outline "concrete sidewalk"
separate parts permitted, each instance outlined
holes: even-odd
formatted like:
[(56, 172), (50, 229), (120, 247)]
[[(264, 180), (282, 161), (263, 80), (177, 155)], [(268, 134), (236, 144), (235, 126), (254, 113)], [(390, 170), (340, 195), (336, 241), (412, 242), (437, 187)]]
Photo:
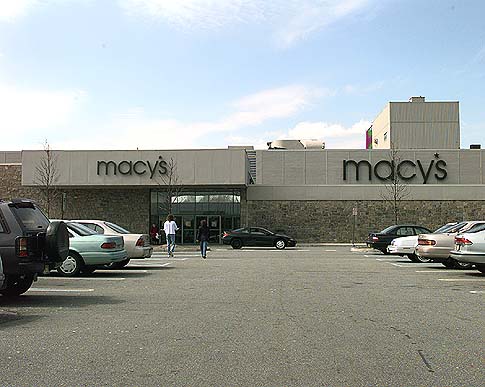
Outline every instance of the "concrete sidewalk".
[[(373, 249), (368, 247), (362, 243), (352, 245), (352, 243), (301, 243), (297, 244), (296, 248), (315, 247), (349, 247), (353, 251), (374, 251)], [(199, 251), (200, 248), (198, 244), (187, 244), (183, 245), (176, 245), (176, 251)], [(210, 244), (209, 247), (209, 252), (211, 247), (214, 248), (224, 248), (231, 249), (230, 245), (218, 244)], [(167, 245), (153, 245), (154, 251), (161, 251), (166, 252), (167, 248)]]

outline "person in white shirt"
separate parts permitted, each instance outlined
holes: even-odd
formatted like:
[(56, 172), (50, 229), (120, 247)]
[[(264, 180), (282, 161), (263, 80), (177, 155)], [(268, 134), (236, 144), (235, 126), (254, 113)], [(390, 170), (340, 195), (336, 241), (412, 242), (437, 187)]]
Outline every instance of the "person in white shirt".
[(173, 254), (175, 247), (175, 236), (176, 232), (179, 228), (174, 220), (174, 216), (171, 214), (169, 214), (165, 223), (164, 224), (164, 231), (166, 235), (167, 243), (168, 256), (173, 258), (174, 254)]

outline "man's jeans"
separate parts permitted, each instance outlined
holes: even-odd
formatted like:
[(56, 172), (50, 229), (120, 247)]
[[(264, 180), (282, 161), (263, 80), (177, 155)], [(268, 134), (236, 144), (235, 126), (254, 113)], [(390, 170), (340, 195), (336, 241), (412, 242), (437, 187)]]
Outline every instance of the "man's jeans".
[(206, 255), (208, 245), (208, 241), (201, 241), (200, 244), (201, 254), (204, 258)]
[(173, 254), (175, 247), (175, 234), (168, 234), (167, 237), (167, 245), (168, 253), (169, 255)]

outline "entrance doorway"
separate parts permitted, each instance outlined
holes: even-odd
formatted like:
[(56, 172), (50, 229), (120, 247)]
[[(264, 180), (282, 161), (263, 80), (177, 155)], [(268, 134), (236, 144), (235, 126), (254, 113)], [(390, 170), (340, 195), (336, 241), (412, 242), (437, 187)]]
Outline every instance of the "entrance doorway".
[(192, 215), (183, 215), (181, 223), (181, 232), (177, 236), (177, 243), (186, 244), (191, 244), (196, 243), (197, 233), (200, 226), (202, 220), (206, 220), (210, 232), (210, 236), (209, 243), (220, 244), (221, 242), (222, 227), (221, 216), (219, 215), (196, 215), (195, 217)]

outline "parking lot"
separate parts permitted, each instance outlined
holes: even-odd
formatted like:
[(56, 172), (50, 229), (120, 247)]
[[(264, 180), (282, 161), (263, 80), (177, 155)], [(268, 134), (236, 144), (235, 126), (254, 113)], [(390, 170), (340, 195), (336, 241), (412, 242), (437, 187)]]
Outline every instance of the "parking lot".
[(177, 250), (174, 258), (166, 258), (165, 252), (157, 251), (151, 258), (132, 262), (123, 270), (100, 270), (88, 275), (72, 278), (53, 276), (41, 277), (25, 295), (16, 300), (0, 299), (0, 363), (0, 386), (351, 386), (481, 386), (485, 377), (485, 313), (485, 276), (475, 270), (449, 270), (437, 263), (423, 264), (366, 250), (353, 251), (347, 246), (300, 247), (281, 251), (263, 248), (235, 250), (213, 245), (206, 261), (191, 249)]

